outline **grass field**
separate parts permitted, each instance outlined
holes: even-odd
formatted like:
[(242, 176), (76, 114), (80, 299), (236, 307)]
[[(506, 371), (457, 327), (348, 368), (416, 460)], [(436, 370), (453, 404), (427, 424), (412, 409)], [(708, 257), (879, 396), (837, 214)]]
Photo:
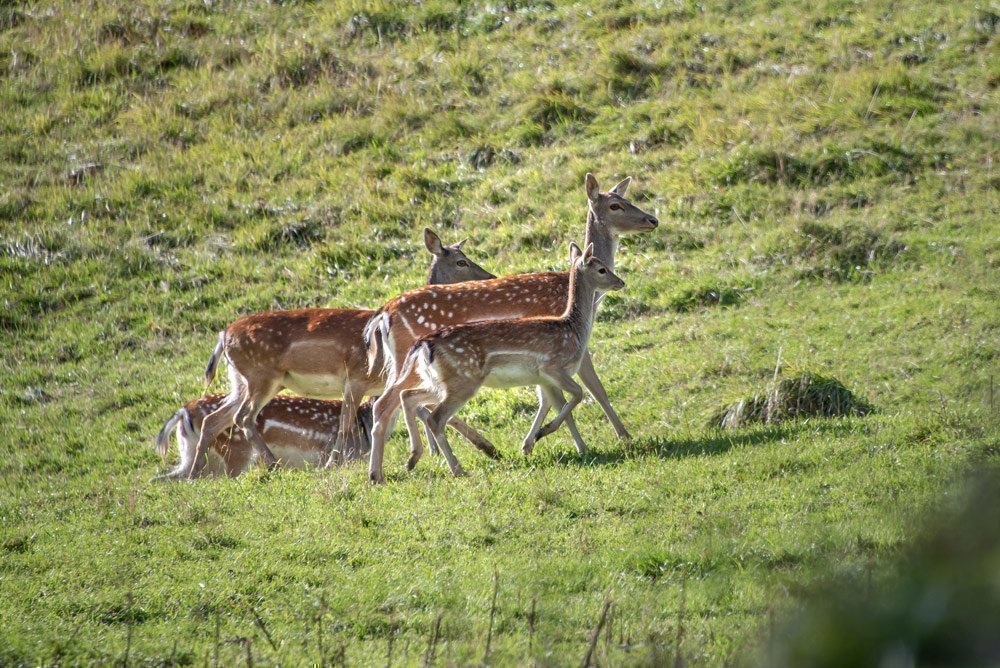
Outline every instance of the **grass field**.
[[(966, 471), (997, 462), (1000, 329), (1000, 174), (997, 170), (1000, 6), (993, 2), (593, 2), (581, 7), (544, 0), (400, 3), (65, 0), (1, 1), (0, 13), (0, 665), (111, 663), (179, 664), (582, 664), (599, 625), (590, 661), (608, 665), (716, 665), (754, 662), (786, 615), (795, 616), (818, 586), (852, 576), (889, 588), (903, 553)], [(373, 307), (425, 278), (421, 228), (429, 225), (496, 274), (566, 267), (568, 241), (582, 239), (588, 170), (606, 187), (632, 174), (631, 198), (662, 221), (656, 233), (625, 239), (616, 268), (629, 285), (602, 305), (592, 342), (597, 368), (634, 440), (620, 443), (594, 402), (575, 413), (593, 454), (581, 460), (565, 430), (541, 442), (528, 461), (518, 451), (535, 405), (532, 391), (484, 392), (462, 414), (503, 450), (498, 463), (453, 440), (470, 477), (454, 480), (440, 458), (427, 457), (408, 475), (401, 428), (387, 447), (388, 486), (371, 488), (364, 462), (334, 470), (159, 485), (148, 482), (163, 467), (150, 446), (164, 419), (201, 390), (202, 368), (224, 324), (254, 310), (311, 306)], [(707, 421), (721, 405), (766, 389), (778, 365), (784, 377), (804, 370), (837, 378), (875, 409), (868, 417), (815, 418), (720, 432)]]

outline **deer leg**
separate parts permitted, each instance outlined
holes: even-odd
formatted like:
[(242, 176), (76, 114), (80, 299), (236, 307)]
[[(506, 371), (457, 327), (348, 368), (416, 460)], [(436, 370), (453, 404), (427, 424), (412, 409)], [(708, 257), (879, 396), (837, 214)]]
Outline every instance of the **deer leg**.
[[(589, 450), (580, 433), (575, 423), (575, 419), (572, 413), (566, 414), (565, 423), (573, 438), (576, 449), (580, 455), (586, 454)], [(551, 388), (552, 395), (550, 401), (558, 413), (561, 410), (566, 402), (561, 390), (556, 387)]]
[(439, 451), (435, 440), (429, 426), (425, 423), (430, 414), (430, 410), (425, 406), (421, 406), (416, 413), (423, 423), (423, 427), (428, 441), (430, 453), (433, 455), (437, 455)]
[(570, 395), (570, 400), (564, 404), (554, 419), (537, 431), (535, 438), (536, 441), (556, 430), (579, 403), (582, 399), (583, 393), (582, 389), (563, 368), (551, 370), (547, 375), (551, 375), (552, 379), (559, 387)]
[[(556, 386), (549, 386), (541, 385), (539, 387), (540, 393), (545, 393), (547, 401), (550, 404), (556, 409), (557, 413), (561, 411), (566, 403), (565, 399), (561, 390)], [(572, 413), (568, 413), (565, 418), (565, 423), (573, 438), (575, 446), (579, 454), (583, 455), (587, 453), (589, 449), (582, 437), (575, 423), (575, 419)], [(539, 424), (534, 424), (530, 435), (532, 438), (532, 446), (534, 443), (534, 438), (537, 432)]]
[(217, 450), (221, 457), (225, 475), (231, 477), (237, 477), (248, 470), (253, 458), (252, 446), (246, 441), (242, 434), (234, 432), (222, 439), (217, 440)]
[(401, 389), (397, 384), (386, 390), (373, 405), (373, 427), (371, 437), (371, 448), (369, 466), (369, 481), (376, 484), (384, 484), (383, 463), (385, 442), (395, 423), (395, 417), (400, 405), (400, 393)]
[(278, 461), (268, 447), (257, 427), (256, 420), (259, 413), (270, 400), (280, 389), (280, 385), (276, 382), (271, 383), (262, 390), (254, 390), (255, 385), (259, 387), (264, 384), (247, 383), (250, 388), (250, 395), (239, 408), (233, 421), (242, 429), (243, 433), (252, 446), (257, 456), (261, 457), (269, 470), (277, 467)]
[(432, 433), (454, 476), (464, 476), (465, 473), (450, 447), (445, 434), (445, 427), (452, 416), (474, 395), (476, 387), (471, 390), (467, 390), (458, 392), (446, 390), (444, 398), (439, 405), (434, 408), (427, 420)]
[(437, 398), (436, 394), (423, 389), (413, 388), (400, 391), (400, 395), (405, 423), (409, 434), (411, 453), (406, 465), (408, 471), (415, 467), (423, 452), (423, 444), (419, 435), (419, 426), (417, 422), (418, 417), (422, 420), (427, 431), (431, 447), (435, 447), (435, 440), (426, 421), (430, 414), (425, 405), (434, 402)]
[(456, 430), (479, 450), (487, 456), (498, 461), (501, 457), (499, 452), (492, 443), (464, 421), (453, 415), (448, 424)]
[(207, 456), (209, 448), (224, 430), (233, 426), (235, 416), (243, 400), (242, 394), (246, 388), (239, 386), (234, 388), (222, 405), (216, 410), (208, 415), (202, 423), (201, 430), (189, 467), (182, 474), (191, 479), (200, 477), (207, 462)]
[[(454, 415), (448, 424), (479, 450), (492, 459), (497, 460), (501, 460), (501, 454), (492, 443), (464, 421)], [(426, 425), (426, 421), (430, 414), (430, 410), (423, 406), (417, 409), (416, 414), (421, 420), (425, 422), (425, 428), (430, 444), (430, 449), (432, 454), (437, 454), (437, 449), (429, 427)]]
[[(334, 451), (339, 451), (344, 461), (350, 461), (358, 458), (363, 454), (364, 446), (362, 437), (357, 422), (357, 412), (365, 389), (362, 384), (349, 381), (345, 384), (339, 422)], [(329, 467), (334, 460), (332, 453), (325, 466)]]
[(536, 389), (539, 403), (538, 410), (528, 434), (524, 439), (522, 443), (522, 452), (526, 456), (531, 454), (536, 439), (535, 435), (542, 424), (544, 419), (548, 413), (551, 406), (548, 396), (549, 392), (545, 386), (539, 385)]
[(631, 435), (621, 421), (611, 404), (606, 391), (596, 372), (589, 349), (584, 355), (578, 373), (580, 379), (589, 392), (599, 404), (612, 425), (618, 437), (622, 439), (631, 439)]

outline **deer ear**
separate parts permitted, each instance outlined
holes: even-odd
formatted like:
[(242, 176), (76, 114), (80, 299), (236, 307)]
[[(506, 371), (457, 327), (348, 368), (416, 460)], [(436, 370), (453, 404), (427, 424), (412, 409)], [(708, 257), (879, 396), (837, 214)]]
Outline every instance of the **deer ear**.
[(453, 245), (452, 247), (457, 250), (461, 250), (464, 245), (468, 240), (467, 238)]
[(424, 228), (424, 242), (428, 251), (434, 255), (439, 256), (444, 255), (444, 249), (441, 241), (437, 234), (428, 228)]
[(598, 200), (599, 192), (599, 186), (596, 179), (592, 173), (587, 173), (585, 179), (585, 185), (587, 196), (590, 201), (595, 202)]
[(631, 181), (631, 176), (628, 176), (612, 188), (611, 192), (612, 192), (622, 197), (624, 197), (628, 187)]
[(593, 252), (594, 248), (593, 243), (589, 243), (583, 253), (582, 259), (585, 262), (589, 261), (593, 256)]
[(569, 242), (570, 258), (570, 265), (572, 266), (576, 263), (577, 259), (581, 256), (583, 252), (578, 245), (574, 242)]

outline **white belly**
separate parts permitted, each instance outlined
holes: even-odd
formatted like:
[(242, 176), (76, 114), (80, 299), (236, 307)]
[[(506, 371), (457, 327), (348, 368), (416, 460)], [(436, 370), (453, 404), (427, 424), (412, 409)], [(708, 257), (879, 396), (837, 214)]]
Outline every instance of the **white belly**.
[(541, 380), (539, 365), (537, 360), (520, 356), (504, 356), (500, 358), (491, 359), (490, 371), (483, 383), (486, 387), (501, 388), (507, 388), (538, 385)]
[(293, 469), (303, 469), (311, 467), (318, 467), (325, 464), (325, 457), (323, 452), (318, 450), (304, 450), (300, 448), (276, 446), (269, 446), (273, 453), (280, 463), (281, 467)]
[(337, 375), (321, 374), (304, 374), (293, 372), (287, 372), (283, 380), (284, 386), (292, 392), (304, 396), (321, 399), (338, 399), (343, 397), (345, 379)]

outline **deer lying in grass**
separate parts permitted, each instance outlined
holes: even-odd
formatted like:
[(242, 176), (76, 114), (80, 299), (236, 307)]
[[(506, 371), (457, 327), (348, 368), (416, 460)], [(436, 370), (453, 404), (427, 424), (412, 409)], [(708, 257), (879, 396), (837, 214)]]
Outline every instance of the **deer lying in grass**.
[[(569, 278), (569, 272), (548, 272), (510, 276), (460, 285), (425, 287), (402, 294), (385, 304), (372, 324), (377, 326), (377, 336), (369, 336), (369, 362), (374, 363), (383, 350), (388, 386), (396, 386), (398, 390), (387, 391), (376, 401), (369, 476), (373, 482), (382, 482), (382, 455), (386, 438), (391, 431), (400, 402), (400, 391), (408, 387), (396, 384), (406, 354), (416, 341), (447, 326), (468, 322), (561, 314), (565, 307)], [(585, 181), (588, 205), (585, 245), (594, 245), (594, 256), (612, 272), (620, 235), (647, 232), (657, 228), (658, 219), (627, 201), (624, 196), (631, 179), (627, 178), (606, 193), (600, 192), (596, 177), (587, 173)], [(629, 438), (629, 433), (615, 412), (594, 367), (589, 351), (585, 351), (578, 373), (584, 385), (601, 406), (620, 438)], [(570, 429), (579, 452), (586, 452), (586, 445), (570, 420), (567, 425)], [(471, 434), (473, 438), (482, 439), (474, 430), (461, 423), (463, 435)], [(562, 405), (562, 395), (550, 397), (558, 409)], [(411, 445), (420, 436), (410, 433)]]
[[(209, 445), (221, 433), (234, 425), (241, 429), (265, 464), (272, 467), (277, 461), (256, 426), (257, 415), (278, 392), (285, 388), (300, 395), (324, 399), (343, 398), (342, 415), (334, 448), (348, 458), (358, 457), (365, 450), (357, 429), (356, 410), (363, 397), (382, 392), (385, 383), (381, 370), (369, 371), (363, 331), (375, 312), (368, 310), (312, 308), (261, 312), (239, 318), (221, 332), (205, 372), (206, 388), (211, 384), (221, 355), (228, 361), (231, 391), (226, 400), (205, 420), (194, 458), (190, 461), (189, 477), (197, 477)], [(494, 277), (469, 259), (462, 251), (463, 242), (446, 247), (432, 230), (425, 229), (425, 245), (434, 256), (427, 282), (434, 284), (484, 279)]]
[[(298, 468), (323, 465), (337, 454), (333, 449), (333, 436), (337, 431), (342, 415), (342, 403), (338, 401), (324, 401), (301, 397), (277, 396), (257, 416), (256, 425), (281, 467)], [(165, 462), (169, 446), (170, 431), (175, 431), (181, 461), (170, 471), (153, 480), (182, 478), (188, 474), (206, 418), (225, 403), (226, 395), (212, 394), (190, 401), (177, 411), (164, 425), (156, 438), (156, 449)], [(210, 475), (235, 477), (249, 470), (257, 458), (253, 447), (240, 429), (232, 428), (219, 433), (208, 445), (206, 465), (198, 471), (198, 476)], [(361, 403), (357, 411), (357, 427), (364, 441), (370, 440), (372, 400)]]
[[(540, 406), (530, 431), (523, 443), (523, 452), (529, 455), (537, 439), (553, 432), (565, 421), (582, 398), (582, 389), (573, 379), (586, 353), (592, 328), (596, 293), (624, 288), (624, 282), (593, 256), (593, 243), (580, 255), (577, 245), (571, 243), (571, 267), (565, 308), (561, 316), (542, 316), (475, 322), (450, 326), (419, 340), (410, 350), (405, 360), (399, 383), (405, 419), (411, 438), (411, 454), (406, 468), (413, 469), (422, 454), (422, 448), (416, 423), (416, 409), (422, 405), (436, 404), (424, 421), (455, 476), (462, 475), (463, 471), (445, 436), (445, 425), (454, 414), (471, 399), (483, 385), (504, 388), (535, 385), (540, 387)], [(541, 427), (555, 396), (560, 396), (560, 409), (553, 420)], [(569, 394), (570, 401), (562, 403), (562, 390)], [(522, 296), (531, 300), (531, 291)], [(413, 376), (421, 381), (416, 388)]]

